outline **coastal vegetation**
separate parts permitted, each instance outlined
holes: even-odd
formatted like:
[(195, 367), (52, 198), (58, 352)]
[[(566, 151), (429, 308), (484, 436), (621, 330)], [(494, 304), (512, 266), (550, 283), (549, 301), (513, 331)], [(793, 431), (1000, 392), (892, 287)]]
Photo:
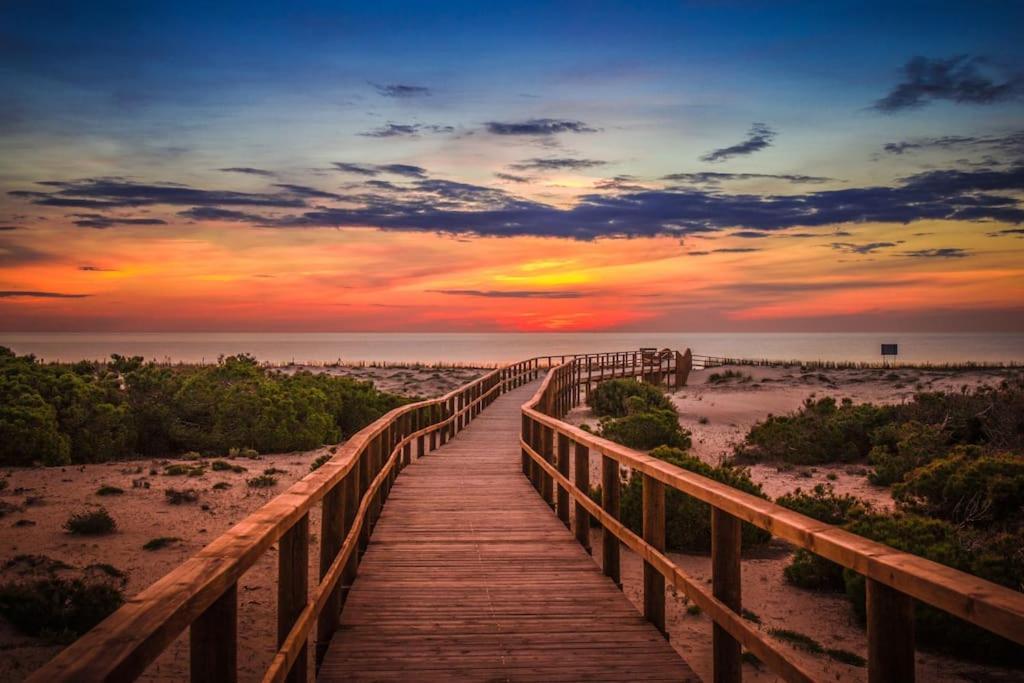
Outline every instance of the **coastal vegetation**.
[(110, 362), (42, 363), (31, 355), (19, 356), (0, 346), (0, 466), (57, 465), (100, 462), (142, 456), (161, 456), (174, 453), (217, 454), (252, 457), (261, 452), (304, 450), (345, 439), (387, 411), (402, 404), (404, 399), (375, 389), (372, 383), (308, 372), (284, 373), (263, 368), (251, 355), (225, 356), (214, 366), (166, 366), (146, 362), (140, 357), (112, 356)]
[[(808, 491), (798, 490), (778, 498), (776, 503), (857, 534), (1017, 590), (1024, 590), (1024, 378), (1016, 375), (995, 386), (955, 392), (919, 392), (902, 405), (882, 406), (823, 398), (807, 401), (795, 414), (770, 417), (754, 426), (736, 452), (737, 460), (799, 465), (835, 463), (863, 463), (870, 482), (889, 489), (896, 511), (882, 509), (848, 494), (837, 494), (830, 485), (819, 485)], [(1020, 647), (927, 605), (916, 605), (917, 634), (922, 645), (964, 655), (1024, 664)], [(800, 549), (785, 570), (786, 581), (806, 589), (845, 592), (857, 617), (865, 619), (865, 582), (863, 576)]]

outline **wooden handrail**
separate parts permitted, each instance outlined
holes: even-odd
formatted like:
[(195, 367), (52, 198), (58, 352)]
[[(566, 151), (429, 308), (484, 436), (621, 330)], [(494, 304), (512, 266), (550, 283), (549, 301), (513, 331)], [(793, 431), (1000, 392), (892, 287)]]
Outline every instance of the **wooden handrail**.
[[(893, 604), (917, 599), (1024, 646), (1024, 594), (932, 561), (887, 546), (814, 519), (593, 434), (558, 419), (580, 402), (580, 383), (588, 392), (594, 382), (617, 375), (581, 373), (579, 361), (571, 360), (550, 370), (534, 395), (522, 406), (524, 469), (540, 493), (555, 507), (570, 496), (578, 507), (597, 518), (605, 530), (605, 544), (622, 542), (644, 559), (645, 567), (657, 572), (709, 614), (716, 627), (715, 680), (738, 680), (740, 647), (729, 648), (728, 638), (748, 649), (787, 681), (812, 681), (809, 673), (740, 617), (738, 551), (732, 559), (723, 535), (738, 535), (738, 520), (747, 522), (804, 549), (864, 575), (868, 579), (869, 673), (870, 681), (913, 680), (913, 611)], [(720, 587), (718, 580), (712, 593), (683, 572), (649, 539), (633, 533), (618, 520), (617, 502), (609, 506), (609, 497), (617, 499), (618, 479), (604, 476), (604, 488), (615, 486), (615, 495), (606, 494), (601, 506), (554, 464), (550, 444), (553, 437), (564, 439), (589, 453), (600, 455), (606, 464), (625, 467), (644, 477), (645, 489), (652, 483), (668, 486), (711, 505), (713, 518), (712, 562), (715, 573), (735, 564), (735, 576)], [(648, 532), (647, 514), (656, 513), (657, 497), (644, 496), (645, 536)], [(604, 570), (618, 581), (618, 554), (606, 548), (605, 565), (611, 556), (615, 565)], [(553, 481), (569, 495), (554, 497), (545, 481)], [(871, 619), (871, 614), (885, 609), (888, 620)], [(662, 594), (645, 598), (645, 603), (665, 600)], [(892, 622), (901, 613), (902, 622)]]
[[(362, 550), (395, 477), (409, 461), (413, 445), (422, 456), (459, 432), (500, 394), (540, 377), (541, 372), (584, 356), (541, 356), (500, 367), (442, 396), (397, 407), (352, 436), (340, 446), (330, 460), (295, 483), (143, 591), (36, 671), (29, 681), (127, 681), (136, 679), (186, 628), (192, 627), (192, 681), (233, 681), (236, 677), (237, 580), (277, 541), (296, 550), (296, 557), (308, 557), (308, 517), (314, 505), (322, 502), (321, 576), (310, 594), (304, 567), (281, 560), (278, 593), (292, 614), (279, 618), (279, 644), (264, 680), (304, 680), (306, 648), (316, 622), (329, 633), (338, 616), (325, 608), (344, 598), (344, 580), (351, 581)], [(588, 358), (625, 357), (628, 353), (592, 354)]]

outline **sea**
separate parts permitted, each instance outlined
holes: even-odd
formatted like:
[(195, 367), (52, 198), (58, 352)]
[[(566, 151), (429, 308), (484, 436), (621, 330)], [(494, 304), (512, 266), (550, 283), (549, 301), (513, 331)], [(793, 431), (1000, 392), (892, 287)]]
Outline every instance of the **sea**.
[(45, 361), (103, 360), (115, 353), (163, 362), (212, 363), (221, 355), (247, 353), (269, 363), (305, 362), (318, 364), (344, 362), (499, 364), (536, 356), (631, 350), (646, 347), (690, 349), (696, 354), (751, 359), (853, 362), (882, 362), (881, 344), (897, 344), (898, 356), (889, 359), (901, 363), (1024, 363), (1024, 333), (562, 333), (74, 333), (0, 333), (0, 344), (20, 354), (33, 354)]

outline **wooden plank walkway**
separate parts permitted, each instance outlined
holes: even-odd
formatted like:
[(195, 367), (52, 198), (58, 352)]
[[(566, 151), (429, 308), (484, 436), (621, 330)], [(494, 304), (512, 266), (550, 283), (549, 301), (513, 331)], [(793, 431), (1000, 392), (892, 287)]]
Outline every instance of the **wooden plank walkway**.
[(448, 444), (408, 467), (397, 479), (375, 529), (318, 677), (323, 681), (466, 680), (487, 681), (668, 681), (699, 680), (673, 649), (600, 570), (522, 475), (519, 445), (520, 407), (537, 388), (533, 383), (501, 396)]

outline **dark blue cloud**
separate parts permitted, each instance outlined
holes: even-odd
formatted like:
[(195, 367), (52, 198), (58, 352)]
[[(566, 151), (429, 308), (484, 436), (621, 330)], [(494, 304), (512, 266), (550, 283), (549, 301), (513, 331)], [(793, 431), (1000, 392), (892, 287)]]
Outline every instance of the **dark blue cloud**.
[(305, 204), (300, 198), (278, 194), (268, 194), (196, 189), (176, 184), (146, 184), (117, 179), (100, 178), (74, 181), (44, 181), (37, 184), (57, 188), (50, 192), (28, 191), (11, 191), (11, 196), (29, 199), (35, 204), (45, 206), (92, 208), (134, 207), (160, 204), (171, 205), (194, 205), (267, 206), (285, 208), (298, 208)]
[(739, 143), (712, 151), (699, 158), (703, 161), (708, 162), (722, 161), (735, 156), (749, 155), (769, 147), (776, 136), (776, 132), (763, 123), (753, 123), (746, 139)]
[(578, 170), (605, 165), (607, 162), (599, 160), (574, 158), (532, 158), (510, 165), (510, 168), (518, 170), (538, 170), (542, 171), (555, 170)]
[(948, 59), (932, 59), (917, 55), (903, 66), (903, 79), (884, 97), (875, 102), (874, 108), (885, 113), (893, 113), (921, 107), (932, 101), (941, 100), (962, 103), (986, 105), (1017, 98), (1024, 92), (1024, 77), (1020, 73), (993, 75), (993, 71), (1002, 71), (985, 59), (966, 55), (958, 55)]
[(504, 173), (494, 173), (495, 178), (509, 182), (518, 183), (527, 183), (533, 180), (529, 177), (520, 175)]
[(73, 224), (79, 227), (98, 229), (105, 229), (117, 226), (161, 226), (167, 224), (165, 220), (149, 218), (131, 218), (111, 216), (95, 213), (90, 213), (86, 214), (72, 214), (71, 217), (75, 218)]
[(694, 172), (690, 173), (676, 173), (663, 176), (661, 180), (678, 181), (693, 184), (703, 184), (712, 185), (719, 184), (724, 181), (736, 181), (762, 179), (769, 179), (780, 180), (796, 184), (819, 184), (833, 181), (834, 179), (826, 177), (794, 174), (731, 173), (722, 172)]
[(944, 248), (939, 248), (916, 250), (904, 252), (906, 256), (918, 258), (963, 258), (969, 255), (970, 252), (961, 248), (956, 248), (946, 247)]
[(259, 225), (264, 224), (269, 220), (265, 217), (257, 214), (213, 207), (195, 207), (179, 212), (178, 215), (192, 220), (203, 221), (217, 221), (250, 223)]
[(896, 242), (881, 241), (883, 242), (875, 242), (860, 244), (837, 242), (830, 243), (830, 247), (835, 250), (842, 251), (846, 253), (863, 255), (872, 254), (880, 250), (891, 248), (897, 246)]
[(401, 98), (407, 98), (422, 97), (431, 95), (431, 90), (427, 87), (418, 85), (402, 84), (384, 84), (370, 83), (380, 95), (388, 97)]
[(376, 176), (382, 174), (390, 174), (418, 178), (426, 177), (427, 173), (426, 169), (418, 166), (403, 164), (389, 164), (385, 165), (363, 164), (343, 162), (333, 162), (334, 169), (347, 173), (366, 176)]
[(589, 126), (582, 121), (565, 119), (537, 118), (516, 122), (503, 122), (491, 121), (484, 124), (486, 130), (491, 134), (507, 136), (548, 136), (560, 133), (595, 133), (597, 129)]
[(882, 148), (886, 153), (897, 155), (928, 149), (940, 149), (944, 150), (961, 149), (978, 149), (995, 150), (1007, 153), (1011, 155), (1024, 155), (1024, 130), (1002, 135), (966, 136), (953, 135), (945, 136), (916, 138), (897, 142), (886, 143)]
[(380, 138), (401, 137), (418, 137), (421, 133), (448, 134), (455, 132), (455, 127), (448, 125), (440, 125), (412, 123), (410, 124), (401, 124), (391, 122), (374, 129), (357, 134), (364, 137)]
[(251, 167), (228, 167), (218, 169), (219, 171), (229, 173), (235, 173), (268, 177), (273, 177), (275, 173), (267, 170)]

